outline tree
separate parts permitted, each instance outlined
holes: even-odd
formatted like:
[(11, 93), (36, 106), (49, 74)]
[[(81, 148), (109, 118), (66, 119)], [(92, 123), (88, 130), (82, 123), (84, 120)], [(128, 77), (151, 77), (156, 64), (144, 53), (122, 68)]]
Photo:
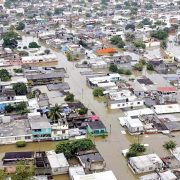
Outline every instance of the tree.
[(90, 150), (95, 148), (95, 146), (91, 140), (89, 139), (78, 139), (80, 140), (68, 141), (59, 143), (56, 147), (56, 153), (64, 153), (64, 154), (68, 159), (73, 157), (80, 151)]
[(167, 47), (167, 42), (168, 41), (165, 40), (161, 41), (160, 46), (162, 49), (166, 49)]
[(166, 143), (162, 146), (167, 150), (174, 150), (175, 149), (177, 145), (175, 141), (169, 140), (171, 141), (165, 142)]
[(80, 108), (78, 112), (80, 115), (84, 115), (87, 114), (88, 110), (88, 108), (87, 108), (83, 106), (83, 107)]
[(135, 38), (135, 35), (132, 33), (125, 33), (125, 37), (126, 41), (133, 42)]
[(135, 41), (134, 44), (136, 48), (140, 48), (145, 49), (146, 47), (146, 46), (143, 41)]
[(28, 47), (31, 48), (40, 48), (40, 46), (35, 42), (30, 42)]
[(125, 30), (131, 29), (131, 30), (135, 31), (135, 25), (133, 24), (128, 24), (125, 26)]
[(120, 36), (116, 35), (117, 36), (114, 36), (110, 39), (111, 43), (111, 44), (119, 46), (117, 47), (119, 48), (124, 48), (125, 44), (124, 42)]
[(25, 83), (22, 83), (20, 82), (13, 85), (14, 92), (15, 90), (16, 95), (26, 95), (27, 93), (27, 87)]
[(116, 64), (110, 64), (109, 71), (112, 72), (116, 73), (118, 70), (118, 68)]
[(142, 24), (145, 25), (152, 25), (152, 21), (148, 18), (144, 18), (142, 21)]
[(152, 71), (154, 71), (154, 66), (151, 64), (147, 64), (147, 70)]
[(7, 47), (12, 49), (17, 47), (18, 43), (17, 40), (21, 38), (20, 37), (19, 34), (14, 31), (8, 31), (10, 32), (6, 32), (3, 36), (3, 47)]
[(134, 65), (134, 69), (138, 71), (142, 71), (143, 67), (144, 66), (140, 63), (138, 63)]
[(66, 53), (67, 59), (69, 61), (73, 61), (74, 60), (72, 54), (69, 52)]
[(103, 91), (104, 93), (104, 88), (95, 88), (93, 91), (94, 98), (95, 97), (97, 97), (104, 96)]
[(66, 101), (73, 102), (74, 102), (74, 94), (68, 93), (65, 98), (64, 100)]
[(1, 169), (0, 170), (0, 178), (1, 180), (5, 180), (7, 177), (7, 175), (5, 171)]
[(21, 30), (25, 29), (25, 24), (23, 22), (19, 22), (18, 27), (17, 25), (16, 30)]
[(1, 81), (9, 81), (11, 79), (11, 75), (9, 73), (6, 69), (0, 69), (0, 77)]
[(46, 54), (50, 54), (50, 50), (49, 49), (45, 49), (47, 50), (44, 50), (45, 55)]
[(168, 32), (165, 30), (159, 29), (161, 30), (154, 31), (151, 33), (151, 37), (153, 37), (160, 40), (165, 40), (168, 36)]
[(131, 75), (132, 74), (131, 70), (127, 69), (127, 71), (126, 69), (124, 74), (127, 75)]
[(28, 165), (27, 167), (25, 162), (21, 162), (20, 164), (16, 166), (16, 173), (11, 176), (12, 180), (32, 180), (32, 178), (35, 174), (35, 171), (34, 166)]
[(19, 51), (19, 56), (29, 56), (29, 53), (26, 51)]
[(62, 8), (55, 8), (54, 13), (56, 15), (62, 14), (64, 9)]
[(26, 102), (19, 102), (19, 103), (14, 106), (16, 107), (14, 107), (16, 112), (19, 114), (27, 114), (28, 113), (27, 106)]
[(132, 145), (131, 143), (128, 153), (126, 155), (126, 157), (130, 158), (128, 157), (133, 157), (138, 156), (144, 153), (146, 150), (145, 146), (141, 144), (137, 143), (133, 143)]
[(14, 107), (10, 104), (9, 104), (5, 106), (5, 111), (8, 113), (10, 113), (14, 111)]
[(49, 114), (48, 112), (48, 117), (49, 117), (52, 123), (57, 123), (57, 122), (61, 117), (60, 113), (63, 112), (62, 108), (57, 104), (55, 104), (55, 106), (51, 108), (50, 109)]

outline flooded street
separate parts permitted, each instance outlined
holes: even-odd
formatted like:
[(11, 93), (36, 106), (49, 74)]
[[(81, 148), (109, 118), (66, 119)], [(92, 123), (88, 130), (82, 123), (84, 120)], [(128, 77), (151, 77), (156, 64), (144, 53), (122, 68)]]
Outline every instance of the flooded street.
[[(96, 141), (96, 145), (106, 162), (106, 168), (113, 171), (118, 180), (133, 180), (137, 179), (130, 170), (127, 166), (127, 161), (122, 155), (121, 151), (128, 148), (130, 144), (134, 142), (138, 142), (138, 141), (142, 143), (149, 144), (149, 146), (147, 149), (147, 153), (151, 153), (156, 152), (160, 156), (164, 156), (168, 154), (163, 148), (164, 141), (168, 141), (169, 137), (161, 134), (137, 136), (136, 137), (121, 133), (124, 129), (120, 125), (118, 118), (124, 114), (121, 110), (108, 110), (103, 102), (100, 102), (95, 99), (92, 94), (92, 90), (86, 84), (86, 78), (80, 74), (80, 69), (75, 68), (74, 63), (68, 62), (63, 54), (59, 52), (53, 51), (57, 55), (59, 62), (59, 67), (65, 68), (69, 76), (70, 77), (64, 80), (69, 83), (71, 89), (70, 90), (74, 95), (75, 93), (75, 98), (81, 101), (91, 110), (98, 114), (105, 125), (110, 135), (105, 139)], [(31, 150), (37, 151), (42, 150), (47, 150), (54, 149), (58, 142), (42, 142), (38, 143), (32, 143), (28, 144), (26, 148), (16, 148), (15, 145), (6, 145), (0, 146), (0, 152), (16, 151)], [(62, 98), (51, 98), (50, 100), (52, 104), (54, 104), (61, 101)], [(180, 146), (180, 133), (176, 133), (174, 139)], [(56, 180), (68, 180), (68, 176), (59, 176), (54, 178)]]

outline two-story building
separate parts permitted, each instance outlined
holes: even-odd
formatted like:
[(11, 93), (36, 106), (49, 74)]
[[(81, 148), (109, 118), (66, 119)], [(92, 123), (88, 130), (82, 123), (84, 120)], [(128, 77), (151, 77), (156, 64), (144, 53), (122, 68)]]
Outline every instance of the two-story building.
[(29, 116), (29, 121), (32, 132), (33, 141), (39, 141), (48, 140), (52, 140), (51, 136), (52, 130), (51, 126), (48, 119), (44, 116), (31, 116), (30, 118)]

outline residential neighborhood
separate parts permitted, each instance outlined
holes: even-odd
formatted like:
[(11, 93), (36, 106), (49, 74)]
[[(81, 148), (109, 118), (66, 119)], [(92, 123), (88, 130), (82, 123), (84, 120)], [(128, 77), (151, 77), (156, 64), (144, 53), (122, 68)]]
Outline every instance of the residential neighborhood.
[(0, 0), (0, 7), (0, 180), (81, 180), (85, 179), (102, 180), (176, 180), (180, 179), (180, 67), (180, 0), (41, 0)]

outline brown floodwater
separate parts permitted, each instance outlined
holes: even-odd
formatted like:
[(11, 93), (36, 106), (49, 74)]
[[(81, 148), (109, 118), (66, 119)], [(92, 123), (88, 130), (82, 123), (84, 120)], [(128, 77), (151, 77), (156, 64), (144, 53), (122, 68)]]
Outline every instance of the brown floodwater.
[[(101, 100), (99, 101), (93, 97), (92, 93), (92, 89), (89, 88), (86, 84), (86, 78), (80, 74), (81, 70), (74, 67), (74, 63), (68, 62), (63, 54), (58, 52), (52, 51), (57, 55), (59, 62), (59, 66), (65, 68), (69, 76), (66, 80), (69, 84), (71, 88), (71, 92), (75, 95), (76, 99), (81, 100), (88, 108), (96, 113), (101, 119), (109, 132), (109, 136), (105, 139), (98, 139), (100, 138), (95, 139), (96, 146), (102, 155), (106, 162), (106, 169), (113, 171), (118, 180), (135, 180), (139, 177), (134, 175), (130, 170), (127, 165), (127, 160), (123, 157), (122, 152), (123, 149), (127, 149), (131, 143), (138, 142), (142, 143), (149, 144), (149, 147), (147, 147), (147, 153), (157, 153), (160, 157), (164, 156), (169, 154), (163, 149), (162, 144), (170, 139), (168, 136), (160, 134), (151, 135), (135, 136), (131, 136), (127, 134), (122, 133), (124, 130), (120, 125), (118, 118), (124, 114), (121, 110), (110, 110), (106, 108), (104, 103)], [(14, 145), (6, 145), (0, 146), (0, 152), (27, 150), (42, 150), (48, 150), (53, 149), (58, 142), (41, 142), (39, 143), (31, 143), (27, 145), (27, 147), (21, 149), (17, 149)], [(174, 133), (175, 137), (173, 138), (180, 146), (180, 133)], [(57, 176), (54, 180), (64, 180), (68, 179), (68, 176)]]

